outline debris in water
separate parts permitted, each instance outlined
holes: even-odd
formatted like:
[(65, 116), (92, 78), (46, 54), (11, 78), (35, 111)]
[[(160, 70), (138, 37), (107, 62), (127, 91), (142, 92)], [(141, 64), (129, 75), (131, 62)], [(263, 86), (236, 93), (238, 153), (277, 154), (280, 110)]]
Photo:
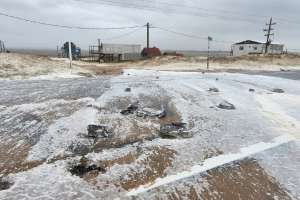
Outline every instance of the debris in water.
[(112, 132), (109, 130), (108, 130), (107, 126), (99, 125), (88, 125), (88, 129), (87, 127), (88, 132), (88, 136), (89, 138), (93, 138), (95, 139), (100, 137), (105, 138), (113, 137), (112, 136)]
[(214, 92), (218, 93), (219, 91), (219, 89), (217, 88), (209, 88), (208, 92), (209, 91), (210, 92)]
[(5, 180), (5, 179), (0, 177), (0, 192), (2, 190), (6, 190), (10, 188), (13, 184), (7, 180)]
[(287, 69), (280, 68), (280, 71), (285, 72), (289, 72), (291, 70), (285, 70)]
[(224, 101), (220, 103), (217, 107), (221, 109), (231, 110), (235, 110), (236, 109), (234, 105), (226, 101)]
[(193, 136), (187, 131), (187, 125), (188, 124), (179, 122), (180, 123), (173, 123), (169, 124), (161, 125), (160, 130), (160, 136), (163, 138), (171, 138), (169, 139), (181, 137), (184, 138), (189, 138)]
[(85, 144), (81, 142), (75, 142), (71, 144), (68, 148), (69, 151), (77, 155), (85, 155), (89, 153), (90, 151), (91, 153), (91, 144)]
[(160, 119), (165, 117), (166, 116), (166, 112), (163, 106), (162, 106), (161, 110), (157, 110), (150, 108), (144, 108), (140, 111), (136, 111), (138, 112), (136, 113), (138, 117), (144, 117), (142, 118), (151, 117), (156, 117), (160, 118)]
[(90, 163), (89, 160), (84, 157), (82, 157), (79, 164), (72, 167), (71, 168), (69, 171), (70, 171), (72, 175), (76, 175), (77, 176), (82, 177), (86, 174), (90, 172), (96, 172), (98, 174), (99, 172), (104, 173), (106, 172), (106, 168), (102, 166), (98, 166), (98, 165)]
[(134, 114), (134, 112), (138, 109), (138, 105), (136, 104), (130, 104), (127, 108), (127, 109), (121, 111), (120, 113), (124, 115)]
[(279, 93), (284, 93), (284, 90), (282, 89), (276, 88), (272, 90), (272, 92)]

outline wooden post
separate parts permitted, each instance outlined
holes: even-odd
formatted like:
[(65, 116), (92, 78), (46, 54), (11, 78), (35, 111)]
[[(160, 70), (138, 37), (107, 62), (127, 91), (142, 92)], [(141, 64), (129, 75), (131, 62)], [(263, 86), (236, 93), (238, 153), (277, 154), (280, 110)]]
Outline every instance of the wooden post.
[(72, 48), (70, 40), (68, 43), (69, 43), (69, 56), (70, 64), (70, 68), (72, 68)]

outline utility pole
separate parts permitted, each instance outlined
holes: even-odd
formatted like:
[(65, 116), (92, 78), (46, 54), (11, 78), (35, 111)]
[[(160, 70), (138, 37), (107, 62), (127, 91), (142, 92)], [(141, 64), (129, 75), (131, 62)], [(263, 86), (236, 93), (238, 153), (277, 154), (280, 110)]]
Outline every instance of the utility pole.
[(101, 45), (101, 39), (98, 39), (98, 59), (100, 64), (101, 62), (101, 50), (102, 52)]
[(208, 44), (207, 59), (207, 70), (209, 70), (209, 68), (210, 62), (209, 64), (210, 60), (210, 42), (214, 39), (212, 37), (208, 36)]
[(70, 68), (72, 68), (72, 46), (70, 41), (68, 42), (69, 44), (69, 56), (70, 64)]
[(267, 33), (265, 35), (267, 38), (265, 46), (265, 54), (269, 53), (268, 52), (268, 49), (271, 44), (272, 41), (270, 37), (271, 36), (273, 35), (274, 37), (274, 33), (272, 33), (273, 29), (274, 31), (273, 26), (276, 25), (275, 21), (274, 23), (272, 18), (271, 16), (269, 23), (266, 23), (267, 28), (263, 31)]
[(150, 47), (149, 34), (149, 32), (150, 26), (149, 21), (146, 26), (147, 26), (147, 49), (151, 48)]

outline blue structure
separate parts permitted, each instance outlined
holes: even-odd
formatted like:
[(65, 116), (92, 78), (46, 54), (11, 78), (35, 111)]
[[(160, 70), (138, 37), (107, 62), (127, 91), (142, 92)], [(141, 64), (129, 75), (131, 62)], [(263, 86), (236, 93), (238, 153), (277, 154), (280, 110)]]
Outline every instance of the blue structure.
[[(71, 51), (72, 57), (74, 60), (78, 60), (81, 56), (81, 50), (78, 46), (77, 48), (76, 46), (72, 41), (71, 44)], [(65, 42), (62, 48), (62, 57), (67, 58), (69, 58), (69, 42)]]

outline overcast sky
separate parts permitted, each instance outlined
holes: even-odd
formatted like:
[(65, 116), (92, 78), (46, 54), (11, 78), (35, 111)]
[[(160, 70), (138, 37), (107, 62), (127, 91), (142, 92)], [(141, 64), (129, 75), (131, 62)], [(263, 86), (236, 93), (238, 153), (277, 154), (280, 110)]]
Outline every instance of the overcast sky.
[[(253, 0), (249, 1), (243, 0), (59, 0), (0, 0), (0, 12), (43, 22), (72, 26), (93, 27), (118, 27), (143, 25), (149, 22), (154, 26), (166, 28), (173, 31), (205, 37), (210, 36), (219, 41), (226, 41), (226, 43), (212, 42), (213, 50), (229, 50), (231, 40), (236, 42), (248, 39), (262, 41), (266, 41), (262, 31), (269, 17), (273, 16), (277, 24), (275, 28), (275, 42), (285, 44), (288, 49), (300, 49), (300, 40), (298, 36), (300, 29), (300, 16), (299, 12), (300, 0)], [(57, 45), (61, 46), (65, 40), (71, 40), (81, 47), (87, 49), (89, 45), (97, 44), (97, 39), (101, 38), (104, 43), (129, 43), (146, 45), (146, 28), (141, 28), (134, 30), (74, 30), (62, 29), (23, 22), (5, 17), (0, 15), (0, 40), (3, 40), (8, 48), (48, 48), (55, 49)], [(207, 49), (207, 41), (177, 35), (154, 28), (150, 32), (150, 45), (159, 47), (163, 49), (202, 50)], [(110, 39), (124, 35), (128, 35), (115, 39)]]

